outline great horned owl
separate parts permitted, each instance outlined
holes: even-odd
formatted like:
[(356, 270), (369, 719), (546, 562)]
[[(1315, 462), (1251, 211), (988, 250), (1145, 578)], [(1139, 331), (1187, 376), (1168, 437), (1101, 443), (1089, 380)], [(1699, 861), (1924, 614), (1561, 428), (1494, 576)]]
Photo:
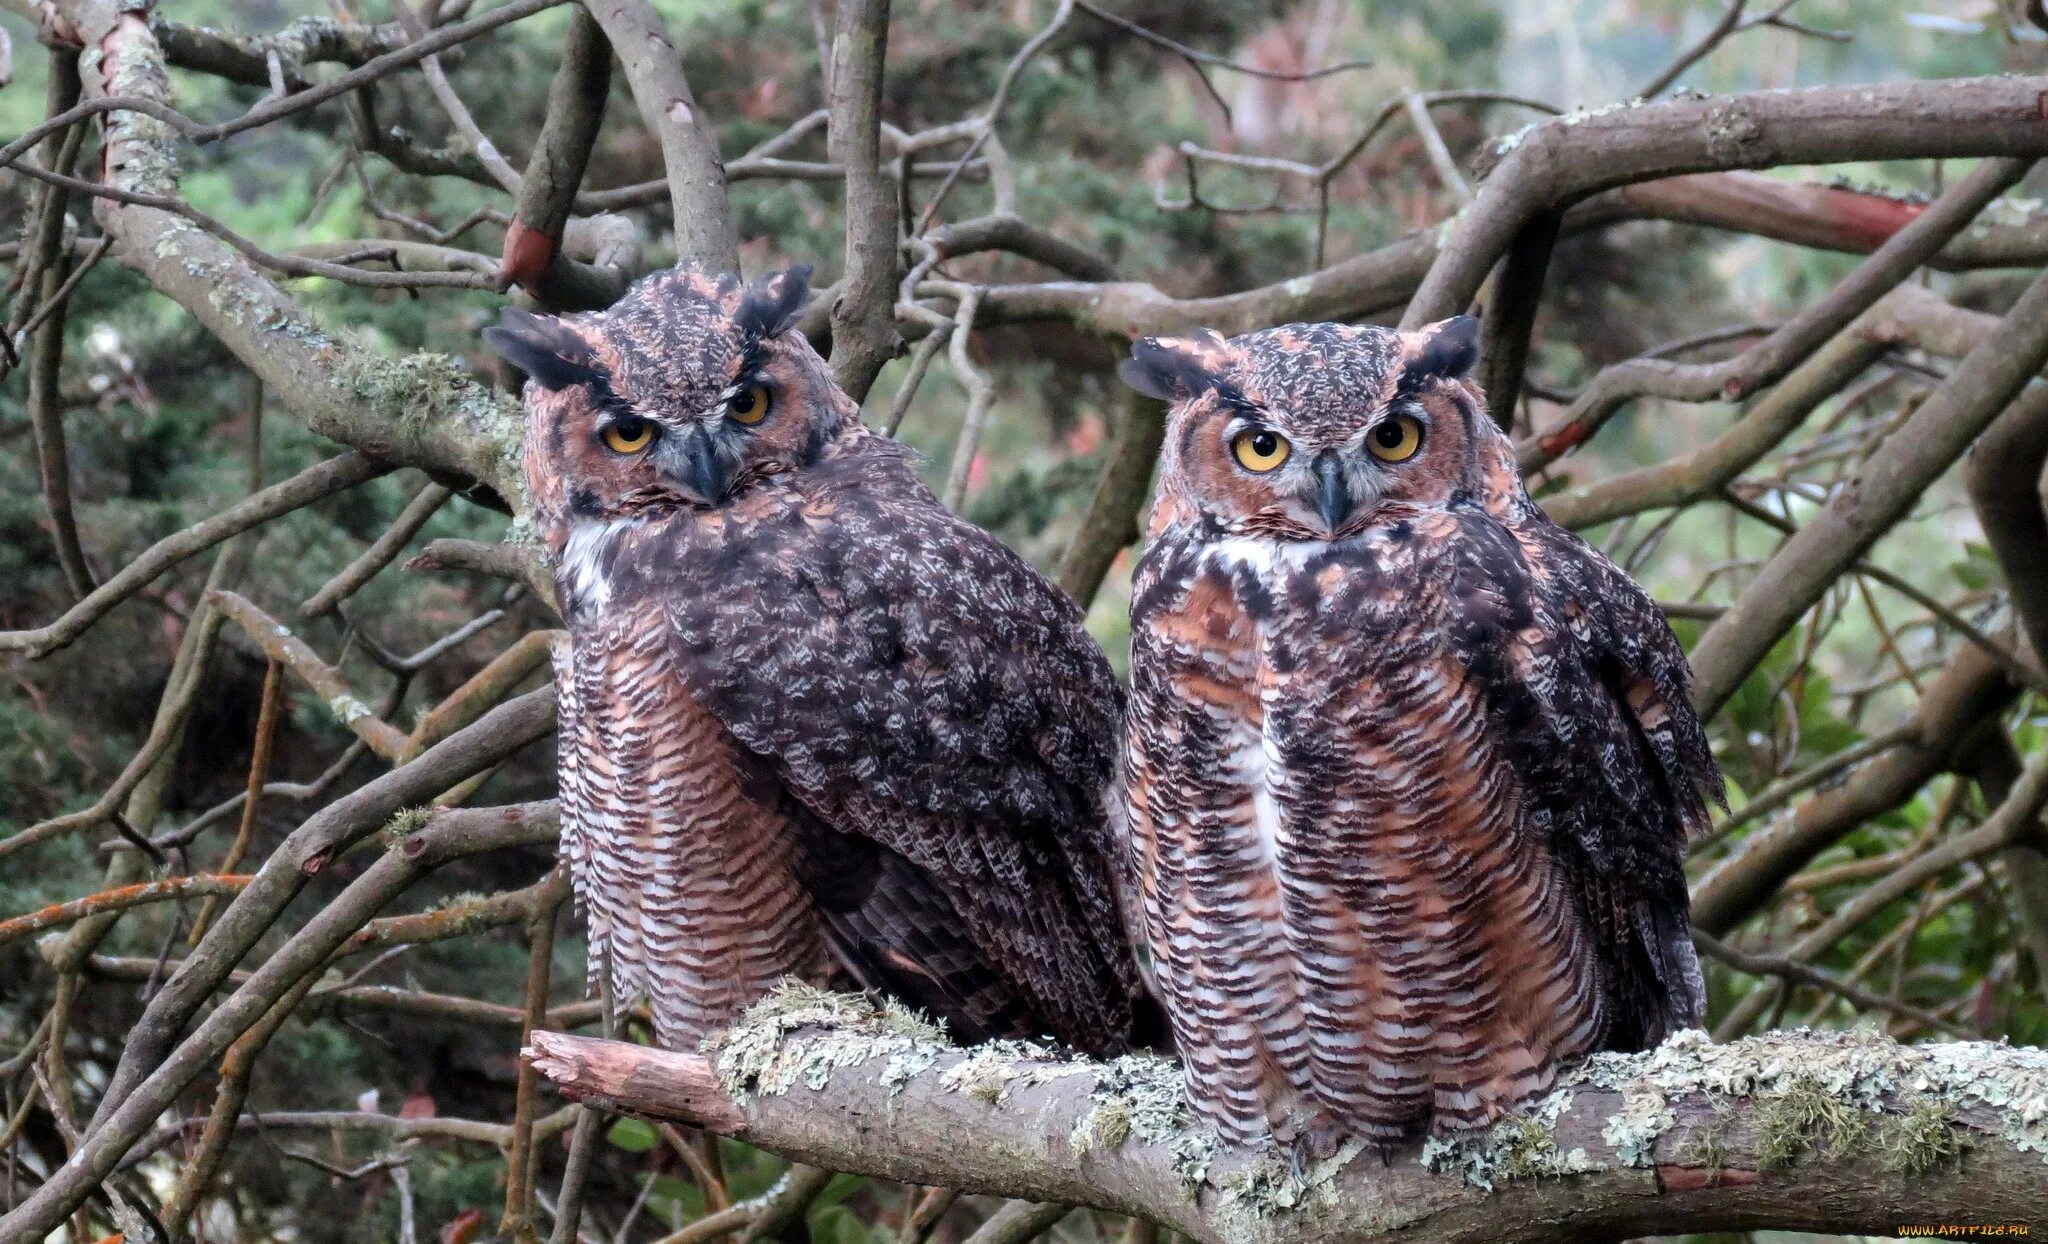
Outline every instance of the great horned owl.
[(808, 269), (788, 271), (751, 288), (685, 267), (647, 277), (607, 312), (554, 319), (509, 310), (489, 341), (527, 374), (525, 464), (534, 522), (551, 551), (569, 638), (557, 653), (564, 850), (590, 923), (593, 973), (608, 956), (618, 998), (648, 997), (661, 1044), (691, 1049), (786, 974), (881, 989), (943, 1018), (956, 1038), (1050, 1035), (1097, 1055), (1125, 1047), (1140, 983), (1113, 886), (1113, 801), (1122, 692), (1075, 604), (1001, 543), (943, 508), (918, 478), (908, 449), (869, 430), (793, 322), (807, 295)]
[(1598, 1049), (1638, 1050), (1700, 1020), (1704, 990), (1689, 931), (1682, 842), (1723, 795), (1679, 644), (1647, 594), (1594, 549), (1546, 520), (1521, 487), (1512, 450), (1465, 375), (1475, 358), (1476, 322), (1463, 316), (1414, 333), (1321, 324), (1138, 342), (1122, 373), (1134, 387), (1171, 403), (1161, 482), (1134, 591), (1129, 773), (1133, 845), (1153, 957), (1197, 1107), (1235, 1141), (1271, 1136), (1321, 1151), (1346, 1134), (1382, 1144), (1481, 1124), (1550, 1085), (1560, 1064)]

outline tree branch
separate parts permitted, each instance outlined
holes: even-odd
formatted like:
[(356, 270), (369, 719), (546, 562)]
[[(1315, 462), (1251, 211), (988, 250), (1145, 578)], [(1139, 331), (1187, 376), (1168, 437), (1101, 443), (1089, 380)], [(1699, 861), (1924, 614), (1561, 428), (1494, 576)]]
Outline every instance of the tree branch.
[(2048, 402), (2048, 385), (2021, 393), (2048, 360), (2048, 273), (2036, 279), (1998, 327), (1965, 356), (1948, 377), (1862, 467), (1855, 480), (1784, 545), (1719, 620), (1712, 624), (1694, 649), (1695, 700), (1704, 718), (1718, 711), (1764, 655), (1840, 573), (1904, 515), (1919, 496), (2016, 397), (2029, 404)]
[(864, 401), (877, 373), (900, 349), (893, 310), (899, 273), (897, 186), (881, 167), (880, 118), (890, 11), (889, 0), (842, 0), (837, 9), (829, 92), (828, 153), (845, 168), (845, 274), (832, 310), (832, 366), (836, 382), (858, 403)]
[(1556, 1093), (1484, 1134), (1387, 1156), (1350, 1144), (1297, 1182), (1279, 1153), (1224, 1150), (1186, 1115), (1177, 1065), (1144, 1055), (1095, 1064), (1008, 1042), (963, 1052), (905, 1013), (814, 991), (787, 988), (757, 1007), (706, 1055), (537, 1032), (526, 1054), (569, 1097), (659, 1119), (688, 1121), (812, 1164), (891, 1179), (1139, 1215), (1200, 1241), (1540, 1241), (1772, 1226), (1889, 1235), (1899, 1226), (1898, 1179), (1910, 1174), (1915, 1219), (2024, 1222), (2037, 1211), (2048, 1133), (2026, 1105), (2048, 1090), (2048, 1065), (2038, 1052), (1980, 1043), (1903, 1047), (1874, 1034), (1774, 1034), (1719, 1047), (1690, 1032), (1645, 1055), (1599, 1055), (1566, 1076)]
[(698, 106), (682, 69), (680, 53), (669, 38), (663, 19), (648, 0), (586, 0), (585, 5), (618, 55), (642, 117), (662, 146), (678, 254), (714, 273), (739, 273), (738, 240), (714, 127)]
[(1498, 259), (1530, 219), (1604, 189), (1688, 173), (1797, 164), (1940, 157), (2048, 155), (2048, 128), (2040, 123), (2039, 100), (2048, 80), (2016, 77), (1814, 88), (1679, 100), (1576, 114), (1536, 124), (1500, 143), (1507, 153), (1481, 185), (1439, 262), (1434, 265), (1402, 319), (1403, 328), (1415, 327), (1464, 311)]
[[(1562, 426), (1545, 435), (1544, 442), (1582, 443), (1622, 406), (1642, 395), (1692, 402), (1739, 400), (1774, 383), (1917, 270), (2004, 191), (2017, 183), (2034, 163), (2029, 159), (1984, 160), (1929, 208), (1894, 234), (1842, 281), (1760, 341), (1730, 359), (1710, 364), (1681, 364), (1662, 359), (1638, 358), (1603, 369), (1571, 405)], [(1524, 467), (1545, 465), (1542, 457)], [(1515, 339), (1527, 345), (1525, 333)]]
[(625, 292), (633, 273), (620, 265), (592, 266), (579, 264), (563, 255), (563, 239), (588, 162), (597, 142), (611, 80), (612, 50), (590, 10), (576, 9), (560, 64), (550, 86), (544, 120), (521, 182), (517, 208), (505, 235), (501, 271), (549, 309), (575, 311), (607, 307)]

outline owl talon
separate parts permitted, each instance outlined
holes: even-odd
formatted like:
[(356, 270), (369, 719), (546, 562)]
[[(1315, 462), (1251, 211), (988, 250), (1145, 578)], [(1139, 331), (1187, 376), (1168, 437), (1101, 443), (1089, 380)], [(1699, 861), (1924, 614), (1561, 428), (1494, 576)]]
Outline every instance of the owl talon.
[(1290, 1173), (1297, 1185), (1307, 1186), (1312, 1168), (1334, 1157), (1348, 1134), (1336, 1123), (1323, 1122), (1309, 1126), (1296, 1136), (1290, 1147)]

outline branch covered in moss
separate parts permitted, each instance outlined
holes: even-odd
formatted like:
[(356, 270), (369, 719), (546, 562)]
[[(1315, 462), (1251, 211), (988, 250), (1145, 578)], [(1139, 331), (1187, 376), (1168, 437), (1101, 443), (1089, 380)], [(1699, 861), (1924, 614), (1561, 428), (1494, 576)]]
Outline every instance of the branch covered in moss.
[[(190, 313), (266, 383), (308, 428), (386, 460), (403, 462), (476, 483), (515, 506), (524, 491), (518, 455), (521, 425), (517, 403), (480, 385), (453, 359), (429, 353), (388, 360), (360, 341), (326, 331), (235, 248), (174, 212), (102, 198), (94, 205), (99, 222), (115, 242), (117, 258)], [(87, 101), (114, 96), (166, 105), (168, 88), (164, 53), (142, 14), (104, 3), (76, 4), (78, 27), (100, 54), (84, 73)], [(133, 111), (108, 112), (102, 140), (106, 187), (157, 197), (175, 189), (177, 172), (174, 130), (158, 118)]]
[(1298, 1172), (1282, 1152), (1226, 1149), (1188, 1114), (1176, 1064), (1141, 1054), (1106, 1063), (1074, 1060), (1037, 1046), (1003, 1041), (963, 1051), (908, 1011), (787, 985), (699, 1055), (555, 1033), (536, 1033), (526, 1055), (567, 1096), (658, 1119), (690, 1122), (809, 1163), (907, 1182), (1097, 1208), (1143, 1217), (1202, 1241), (1525, 1241), (1758, 1228), (1893, 1234), (1903, 1221), (2027, 1222), (2048, 1176), (2048, 1054), (1979, 1042), (1907, 1047), (1871, 1033), (1778, 1033), (1720, 1046), (1691, 1031), (1646, 1054), (1597, 1056), (1565, 1076), (1553, 1093), (1487, 1131), (1383, 1154), (1348, 1141), (1333, 1158)]

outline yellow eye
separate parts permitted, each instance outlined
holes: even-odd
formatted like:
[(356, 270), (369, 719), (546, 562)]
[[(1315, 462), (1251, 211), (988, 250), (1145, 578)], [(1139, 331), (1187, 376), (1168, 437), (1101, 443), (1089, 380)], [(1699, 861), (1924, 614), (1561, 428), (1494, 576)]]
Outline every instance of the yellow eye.
[(603, 440), (607, 447), (620, 454), (636, 454), (647, 448), (654, 440), (656, 432), (655, 425), (650, 421), (633, 416), (617, 420), (603, 431)]
[(1386, 462), (1397, 463), (1412, 458), (1421, 446), (1422, 428), (1419, 421), (1409, 416), (1397, 416), (1378, 425), (1367, 435), (1367, 447), (1374, 457)]
[(771, 403), (769, 393), (765, 387), (756, 385), (748, 388), (733, 399), (728, 406), (728, 412), (735, 421), (745, 425), (757, 425), (767, 417)]
[(1286, 438), (1269, 430), (1253, 429), (1241, 433), (1232, 440), (1232, 450), (1238, 462), (1246, 469), (1258, 473), (1270, 472), (1284, 463), (1291, 453), (1291, 444)]

